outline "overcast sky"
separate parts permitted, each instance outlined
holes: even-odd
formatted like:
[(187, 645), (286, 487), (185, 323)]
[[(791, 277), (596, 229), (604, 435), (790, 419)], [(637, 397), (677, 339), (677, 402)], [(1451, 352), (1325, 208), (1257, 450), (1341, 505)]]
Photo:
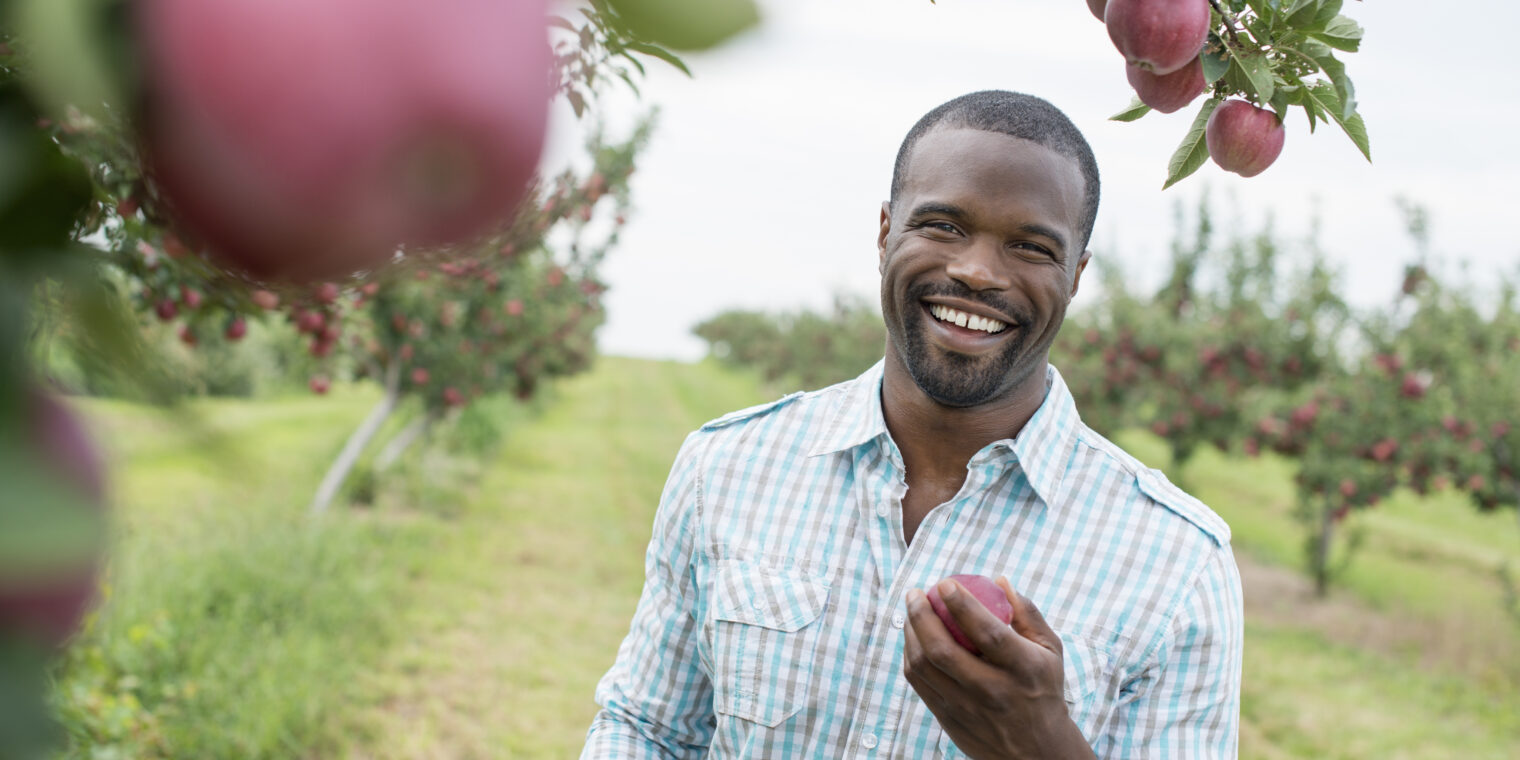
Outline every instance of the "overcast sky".
[[(1344, 289), (1356, 304), (1385, 302), (1413, 253), (1393, 198), (1404, 195), (1431, 211), (1434, 249), (1447, 261), (1466, 261), (1480, 278), (1520, 270), (1520, 242), (1513, 233), (1520, 161), (1520, 91), (1511, 40), (1520, 23), (1520, 3), (1484, 0), (1447, 6), (1422, 0), (1347, 1), (1345, 11), (1367, 29), (1361, 52), (1344, 55), (1371, 138), (1373, 163), (1368, 164), (1338, 128), (1324, 125), (1311, 136), (1298, 108), (1291, 114), (1283, 156), (1261, 176), (1245, 180), (1210, 165), (1163, 193), (1167, 159), (1191, 123), (1195, 108), (1125, 124), (1106, 120), (1131, 100), (1121, 57), (1082, 0), (814, 0), (762, 0), (762, 26), (712, 53), (685, 56), (696, 77), (652, 63), (641, 103), (618, 94), (605, 105), (614, 124), (648, 105), (659, 105), (662, 119), (632, 184), (636, 207), (619, 246), (604, 263), (609, 321), (599, 336), (605, 353), (694, 360), (706, 350), (690, 326), (727, 308), (791, 309), (826, 306), (835, 291), (877, 296), (875, 236), (894, 156), (903, 135), (923, 113), (949, 98), (979, 89), (1014, 89), (1042, 96), (1067, 112), (1093, 145), (1102, 175), (1103, 196), (1091, 249), (1098, 256), (1120, 261), (1141, 283), (1154, 283), (1165, 266), (1176, 202), (1191, 208), (1207, 192), (1221, 217), (1254, 232), (1270, 215), (1283, 238), (1303, 238), (1318, 214), (1323, 248), (1343, 273)], [(573, 138), (574, 120), (562, 118), (555, 138), (562, 146)], [(1092, 287), (1079, 294), (1075, 309), (1102, 296)]]

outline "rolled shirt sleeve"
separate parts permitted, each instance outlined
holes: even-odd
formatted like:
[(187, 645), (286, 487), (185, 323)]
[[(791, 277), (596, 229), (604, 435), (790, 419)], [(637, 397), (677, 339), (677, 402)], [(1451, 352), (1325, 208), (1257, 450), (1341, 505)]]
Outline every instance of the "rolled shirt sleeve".
[(597, 685), (596, 699), (601, 708), (590, 727), (581, 760), (604, 758), (698, 758), (704, 756), (713, 733), (712, 688), (701, 651), (703, 604), (693, 582), (696, 540), (701, 518), (700, 433), (689, 435), (676, 458), (658, 507), (645, 561), (645, 583), (629, 631), (620, 646), (614, 664)]
[(1107, 734), (1094, 743), (1100, 758), (1237, 758), (1243, 652), (1243, 600), (1240, 577), (1228, 543), (1214, 551), (1189, 589), (1180, 599), (1179, 608), (1155, 655), (1156, 665), (1134, 687), (1134, 692), (1117, 707)]

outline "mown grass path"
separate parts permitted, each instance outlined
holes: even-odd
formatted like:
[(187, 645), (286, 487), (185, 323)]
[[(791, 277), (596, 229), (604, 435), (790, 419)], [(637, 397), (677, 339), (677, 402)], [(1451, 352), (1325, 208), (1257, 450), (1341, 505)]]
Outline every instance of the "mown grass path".
[[(351, 758), (563, 758), (576, 756), (595, 708), (592, 691), (624, 633), (642, 583), (642, 559), (652, 516), (670, 461), (685, 434), (704, 420), (766, 397), (752, 381), (710, 367), (604, 358), (594, 372), (563, 384), (544, 414), (508, 430), (508, 440), (446, 527), (445, 553), (432, 559), (414, 580), (413, 606), (401, 611), (408, 635), (376, 669), (364, 687), (373, 699), (354, 707)], [(1408, 583), (1392, 589), (1354, 583), (1326, 601), (1312, 600), (1285, 550), (1295, 530), (1282, 502), (1292, 482), (1279, 463), (1205, 457), (1188, 475), (1235, 527), (1246, 585), (1248, 624), (1241, 758), (1513, 758), (1520, 749), (1520, 686), (1507, 677), (1520, 659), (1514, 646), (1494, 645), (1508, 628), (1489, 598), (1459, 612), (1436, 599), (1463, 597)], [(1445, 579), (1480, 597), (1471, 579), (1372, 543), (1363, 562), (1399, 568), (1395, 577)], [(1488, 644), (1477, 662), (1431, 650), (1432, 639), (1472, 623), (1464, 615), (1488, 618), (1472, 640)], [(1469, 515), (1410, 506), (1403, 517), (1427, 525), (1427, 535), (1456, 530)], [(1462, 536), (1462, 546), (1481, 547), (1480, 541)]]
[(709, 418), (756, 402), (760, 393), (754, 382), (708, 367), (605, 358), (592, 373), (564, 382), (545, 414), (507, 432), (507, 440), (455, 522), (450, 549), (418, 583), (417, 608), (407, 612), (411, 636), (374, 676), (375, 700), (362, 717), (364, 738), (350, 756), (369, 758), (563, 758), (576, 756), (594, 711), (593, 688), (622, 637), (643, 582), (642, 562), (654, 509), (672, 458), (687, 432)]

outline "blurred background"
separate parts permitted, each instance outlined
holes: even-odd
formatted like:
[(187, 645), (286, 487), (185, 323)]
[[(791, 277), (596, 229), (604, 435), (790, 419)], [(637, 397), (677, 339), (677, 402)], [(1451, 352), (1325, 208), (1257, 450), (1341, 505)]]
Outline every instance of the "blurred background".
[[(1246, 588), (1247, 637), (1240, 754), (1247, 758), (1514, 758), (1520, 741), (1520, 247), (1503, 230), (1519, 112), (1502, 36), (1520, 17), (1510, 4), (1223, 0), (1235, 20), (1315, 36), (1338, 11), (1366, 33), (1337, 43), (1373, 161), (1333, 122), (1310, 131), (1301, 102), (1285, 101), (1286, 148), (1265, 173), (1244, 179), (1195, 154), (1196, 172), (1163, 191), (1174, 152), (1214, 97), (1254, 95), (1234, 68), (1183, 111), (1113, 122), (1134, 96), (1104, 25), (1077, 0), (589, 1), (581, 3), (1, 0), (0, 21), (0, 758), (556, 758), (576, 755), (595, 709), (593, 685), (611, 662), (638, 597), (651, 518), (672, 457), (687, 431), (724, 412), (853, 377), (882, 356), (874, 242), (898, 142), (924, 111), (973, 89), (1016, 89), (1051, 99), (1088, 135), (1104, 178), (1093, 261), (1053, 355), (1088, 423), (1195, 494), (1229, 521)], [(1289, 81), (1252, 32), (1243, 49)]]

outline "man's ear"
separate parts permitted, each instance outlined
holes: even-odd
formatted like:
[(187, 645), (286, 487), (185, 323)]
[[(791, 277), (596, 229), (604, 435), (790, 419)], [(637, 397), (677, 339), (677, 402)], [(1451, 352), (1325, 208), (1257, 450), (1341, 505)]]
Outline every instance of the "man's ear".
[(1091, 250), (1084, 250), (1080, 256), (1074, 272), (1073, 281), (1068, 298), (1068, 302), (1075, 297), (1078, 291), (1081, 276), (1091, 258)]
[(878, 237), (879, 271), (884, 273), (886, 260), (886, 243), (891, 227), (890, 201), (884, 201), (881, 206), (880, 225)]

